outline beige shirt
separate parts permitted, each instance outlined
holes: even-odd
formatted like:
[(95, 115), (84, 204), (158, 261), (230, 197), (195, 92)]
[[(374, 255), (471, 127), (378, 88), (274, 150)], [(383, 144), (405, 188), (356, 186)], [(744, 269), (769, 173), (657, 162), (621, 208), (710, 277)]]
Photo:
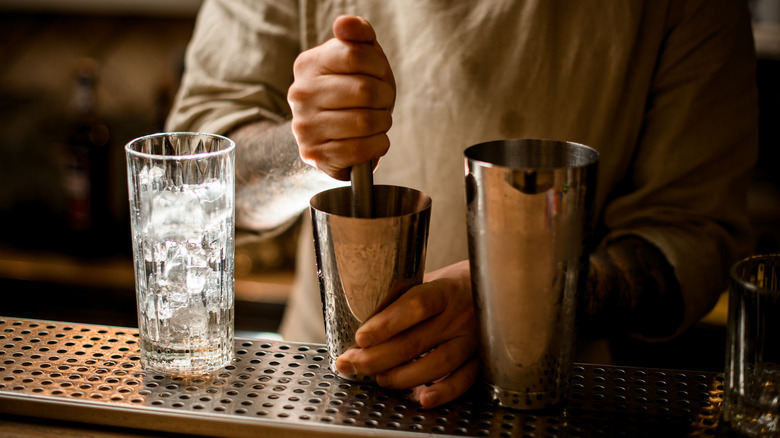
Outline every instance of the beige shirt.
[[(264, 118), (281, 122), (291, 117), (285, 96), (292, 79), (292, 63), (299, 52), (330, 39), (333, 19), (341, 13), (360, 14), (371, 22), (396, 76), (397, 90), (389, 153), (379, 162), (375, 182), (413, 187), (431, 195), (433, 202), (427, 265), (428, 271), (467, 258), (463, 149), (488, 139), (539, 138), (575, 141), (598, 149), (600, 157), (596, 206), (596, 237), (601, 240), (627, 234), (640, 235), (660, 248), (674, 267), (684, 295), (686, 328), (707, 312), (722, 291), (730, 263), (748, 250), (750, 239), (745, 205), (748, 177), (757, 155), (757, 105), (752, 38), (746, 2), (702, 0), (581, 0), (469, 1), (429, 0), (299, 0), (205, 0), (187, 56), (185, 75), (167, 129), (223, 133), (240, 124)], [(301, 243), (298, 281), (282, 331), (289, 340), (325, 341), (310, 231), (306, 225)]]

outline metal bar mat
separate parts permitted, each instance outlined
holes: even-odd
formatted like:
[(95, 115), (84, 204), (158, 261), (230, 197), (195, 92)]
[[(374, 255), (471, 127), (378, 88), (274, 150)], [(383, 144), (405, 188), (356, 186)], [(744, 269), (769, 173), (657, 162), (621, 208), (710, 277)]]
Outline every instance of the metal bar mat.
[(326, 349), (322, 345), (249, 339), (236, 339), (236, 361), (225, 369), (211, 375), (185, 378), (146, 372), (140, 366), (137, 330), (124, 328), (0, 317), (0, 413), (178, 433), (226, 436), (301, 436), (302, 432), (317, 436), (419, 436), (425, 434), (452, 436), (543, 437), (574, 436), (715, 436), (718, 425), (723, 379), (719, 374), (576, 364), (568, 403), (560, 409), (531, 412), (512, 411), (486, 403), (479, 388), (440, 408), (425, 410), (408, 397), (410, 392), (383, 389), (373, 384), (352, 383), (338, 378), (328, 369)]

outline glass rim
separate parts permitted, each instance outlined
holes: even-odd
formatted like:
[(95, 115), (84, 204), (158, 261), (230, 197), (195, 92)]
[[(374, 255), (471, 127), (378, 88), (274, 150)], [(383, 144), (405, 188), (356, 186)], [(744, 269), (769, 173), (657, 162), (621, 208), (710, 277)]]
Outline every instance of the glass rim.
[(737, 271), (747, 263), (764, 261), (772, 261), (780, 265), (780, 253), (774, 253), (770, 254), (753, 255), (739, 260), (732, 265), (729, 271), (730, 280), (739, 283), (744, 288), (753, 291), (771, 294), (780, 294), (780, 290), (774, 290), (761, 287), (745, 278)]
[[(537, 171), (544, 171), (564, 169), (570, 169), (587, 168), (588, 166), (597, 165), (600, 156), (597, 150), (589, 146), (579, 143), (566, 140), (523, 138), (516, 139), (506, 139), (494, 140), (478, 143), (470, 146), (465, 149), (463, 154), (467, 162), (471, 162), (483, 167), (491, 168), (506, 169), (516, 171), (528, 170)], [(519, 145), (546, 144), (569, 147), (585, 151), (591, 156), (586, 160), (575, 165), (553, 166), (528, 166), (522, 167), (509, 165), (491, 161), (476, 157), (483, 149), (496, 144), (515, 144)]]
[[(138, 157), (157, 160), (185, 160), (205, 158), (227, 154), (231, 153), (235, 148), (235, 141), (225, 136), (218, 134), (202, 132), (177, 132), (163, 132), (145, 135), (134, 139), (125, 144), (125, 149), (126, 153)], [(229, 147), (215, 151), (191, 154), (177, 155), (166, 155), (141, 152), (133, 149), (133, 145), (151, 138), (164, 137), (175, 137), (173, 136), (190, 137), (199, 136), (206, 137), (210, 137), (221, 140), (227, 141)]]

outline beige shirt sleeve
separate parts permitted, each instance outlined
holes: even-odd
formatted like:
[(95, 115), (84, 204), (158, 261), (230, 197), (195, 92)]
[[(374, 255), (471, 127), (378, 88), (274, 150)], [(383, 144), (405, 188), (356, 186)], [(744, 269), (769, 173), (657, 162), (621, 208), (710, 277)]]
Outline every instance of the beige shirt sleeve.
[(640, 235), (660, 248), (675, 269), (683, 294), (685, 305), (685, 320), (681, 330), (698, 320), (710, 309), (725, 286), (729, 266), (751, 249), (746, 201), (750, 173), (757, 157), (757, 94), (755, 80), (753, 41), (746, 7), (738, 2), (710, 2), (706, 1), (671, 2), (667, 37), (657, 63), (645, 111), (642, 133), (639, 139), (630, 173), (623, 186), (624, 193), (618, 193), (605, 206), (602, 221), (609, 233), (607, 239), (626, 234)]
[(293, 78), (292, 67), (300, 48), (299, 35), (298, 4), (296, 0), (206, 0), (202, 5), (185, 58), (185, 74), (166, 125), (166, 131), (197, 131), (223, 134), (235, 126), (253, 120), (264, 119), (281, 122), (292, 117), (285, 96)]

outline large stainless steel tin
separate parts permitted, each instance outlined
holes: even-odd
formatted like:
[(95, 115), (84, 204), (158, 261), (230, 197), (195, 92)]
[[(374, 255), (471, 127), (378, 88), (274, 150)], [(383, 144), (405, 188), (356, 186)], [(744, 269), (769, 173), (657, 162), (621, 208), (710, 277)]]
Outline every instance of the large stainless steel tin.
[(520, 409), (537, 409), (557, 404), (565, 399), (574, 349), (576, 300), (587, 274), (587, 248), (596, 176), (598, 153), (591, 148), (575, 143), (546, 140), (506, 140), (478, 144), (465, 150), (467, 170), (466, 181), (470, 262), (472, 282), (480, 327), (480, 355), (483, 375), (495, 399), (504, 406)]

